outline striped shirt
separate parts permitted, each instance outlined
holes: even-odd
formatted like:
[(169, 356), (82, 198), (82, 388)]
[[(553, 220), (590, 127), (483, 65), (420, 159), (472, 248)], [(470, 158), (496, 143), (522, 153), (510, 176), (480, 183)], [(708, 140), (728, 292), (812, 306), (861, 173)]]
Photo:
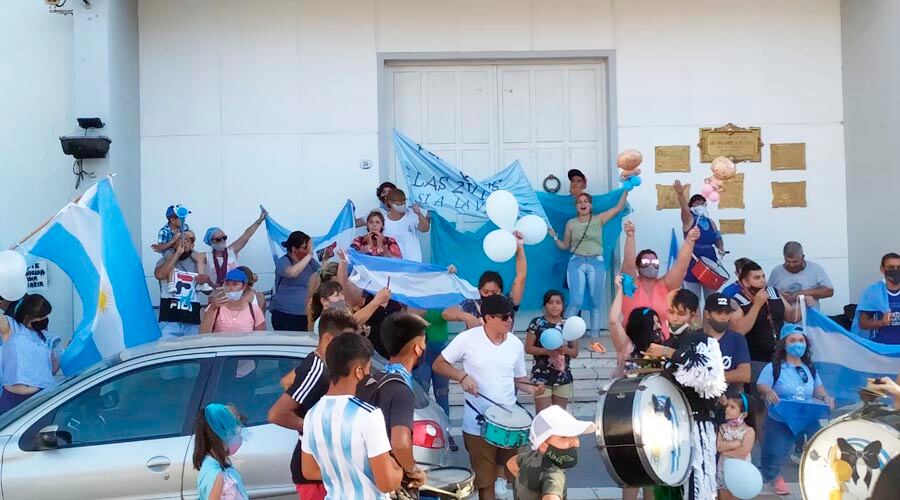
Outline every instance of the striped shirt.
[[(328, 390), (330, 380), (328, 371), (322, 358), (314, 351), (308, 355), (294, 371), (294, 383), (284, 392), (297, 403), (296, 413), (298, 417), (305, 418), (310, 408), (315, 405)], [(301, 432), (293, 453), (290, 467), (294, 484), (321, 483), (321, 481), (310, 481), (303, 476), (302, 469), (301, 452), (302, 434)]]
[(2, 385), (8, 385), (22, 384), (43, 389), (54, 387), (57, 383), (53, 375), (51, 355), (55, 350), (57, 357), (62, 349), (59, 337), (44, 332), (45, 339), (41, 338), (38, 333), (28, 328), (11, 318), (7, 318), (11, 329), (10, 334), (2, 350)]
[(308, 412), (304, 422), (303, 452), (312, 455), (320, 467), (327, 494), (326, 499), (331, 500), (357, 499), (362, 500), (385, 500), (390, 497), (379, 490), (375, 483), (369, 460), (390, 451), (391, 447), (381, 410), (350, 395), (334, 396), (326, 395)]
[[(158, 243), (163, 244), (167, 243), (173, 239), (176, 233), (166, 224), (159, 230), (158, 235)], [(183, 222), (181, 232), (185, 232), (190, 230), (189, 225), (185, 222)]]

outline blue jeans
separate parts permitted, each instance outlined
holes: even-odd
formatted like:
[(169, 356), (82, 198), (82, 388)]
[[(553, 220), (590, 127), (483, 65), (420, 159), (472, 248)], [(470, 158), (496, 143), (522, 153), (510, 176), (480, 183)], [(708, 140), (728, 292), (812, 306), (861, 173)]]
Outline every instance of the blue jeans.
[(592, 307), (589, 312), (588, 334), (593, 337), (597, 336), (602, 328), (601, 321), (601, 310), (603, 303), (604, 282), (606, 275), (606, 268), (602, 256), (588, 257), (573, 254), (569, 261), (567, 269), (567, 278), (569, 290), (569, 304), (565, 312), (565, 317), (570, 317), (577, 314), (582, 308), (585, 289), (586, 287), (591, 297)]
[[(785, 463), (799, 438), (791, 430), (786, 424), (773, 419), (767, 415), (764, 426), (763, 440), (761, 444), (761, 471), (764, 482), (770, 482), (780, 475), (783, 464)], [(819, 425), (816, 421), (801, 433), (808, 436), (814, 434), (818, 429)]]
[(177, 322), (160, 321), (159, 324), (162, 338), (181, 337), (195, 335), (199, 334), (199, 324), (192, 324)]
[(449, 379), (432, 371), (432, 365), (442, 351), (447, 346), (448, 340), (436, 342), (427, 342), (426, 347), (426, 351), (421, 360), (418, 367), (413, 370), (413, 377), (423, 388), (427, 394), (432, 386), (434, 386), (434, 396), (437, 403), (442, 410), (449, 416)]

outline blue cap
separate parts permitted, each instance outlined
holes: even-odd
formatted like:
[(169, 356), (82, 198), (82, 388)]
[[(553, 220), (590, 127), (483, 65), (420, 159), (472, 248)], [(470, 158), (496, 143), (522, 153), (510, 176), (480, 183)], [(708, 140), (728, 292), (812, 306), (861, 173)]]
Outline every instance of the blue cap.
[(167, 219), (170, 218), (175, 217), (175, 207), (174, 205), (170, 205), (166, 210), (165, 214)]
[(797, 333), (802, 334), (805, 338), (806, 334), (802, 325), (795, 323), (785, 323), (782, 328), (780, 334), (780, 339), (783, 339), (792, 334)]
[(217, 227), (210, 227), (205, 234), (203, 240), (205, 244), (210, 245), (212, 244), (212, 236), (218, 231), (222, 231), (221, 228)]
[(244, 283), (248, 283), (248, 278), (246, 274), (241, 270), (236, 268), (227, 272), (225, 277), (225, 281), (235, 281)]

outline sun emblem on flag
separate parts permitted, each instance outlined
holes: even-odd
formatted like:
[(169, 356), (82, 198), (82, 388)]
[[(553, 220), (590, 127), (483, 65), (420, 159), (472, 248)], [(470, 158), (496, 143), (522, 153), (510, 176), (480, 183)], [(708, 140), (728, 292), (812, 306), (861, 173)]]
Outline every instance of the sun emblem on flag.
[(109, 309), (112, 301), (110, 294), (110, 290), (107, 288), (101, 288), (98, 299), (98, 312), (102, 314), (102, 313), (106, 313)]

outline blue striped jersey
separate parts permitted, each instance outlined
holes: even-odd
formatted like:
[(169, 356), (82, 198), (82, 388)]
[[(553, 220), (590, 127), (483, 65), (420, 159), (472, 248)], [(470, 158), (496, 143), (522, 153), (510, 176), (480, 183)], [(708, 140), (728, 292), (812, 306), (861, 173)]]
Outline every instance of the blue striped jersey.
[(304, 431), (302, 443), (302, 451), (312, 455), (320, 467), (327, 494), (326, 499), (331, 500), (357, 499), (362, 500), (380, 500), (389, 498), (387, 494), (380, 492), (375, 483), (369, 459), (389, 452), (391, 447), (381, 410), (350, 395), (332, 396), (325, 395), (308, 412), (304, 420)]

